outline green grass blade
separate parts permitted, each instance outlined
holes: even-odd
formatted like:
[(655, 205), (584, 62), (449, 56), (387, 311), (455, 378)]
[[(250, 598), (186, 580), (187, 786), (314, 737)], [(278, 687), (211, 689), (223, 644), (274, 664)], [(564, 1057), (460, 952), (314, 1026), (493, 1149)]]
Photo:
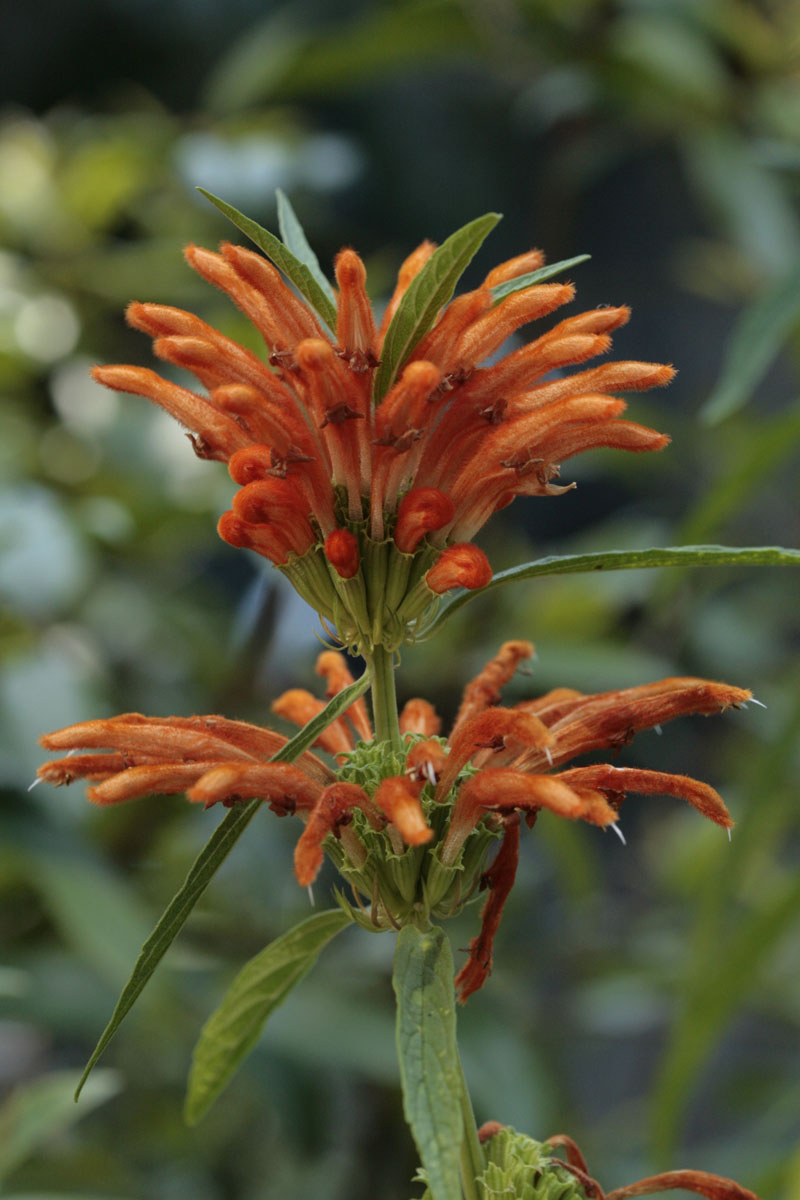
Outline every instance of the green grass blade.
[(284, 273), (332, 331), (336, 330), (336, 308), (308, 266), (303, 262), (279, 239), (235, 208), (203, 188), (197, 188), (203, 195), (257, 245), (279, 270)]
[[(191, 867), (184, 882), (167, 907), (143, 947), (109, 1021), (87, 1063), (75, 1093), (76, 1100), (92, 1070), (124, 1019), (133, 1006), (202, 894), (262, 803), (259, 797), (231, 809), (215, 831)], [(292, 762), (307, 750), (323, 730), (345, 711), (369, 687), (370, 675), (367, 670), (359, 679), (336, 695), (316, 717), (305, 726), (271, 758), (272, 762)]]
[(744, 311), (734, 328), (728, 344), (722, 372), (714, 390), (700, 412), (701, 419), (710, 426), (717, 423), (744, 407), (794, 328), (800, 325), (800, 267), (795, 266), (788, 275), (759, 297)]
[(569, 269), (590, 259), (591, 255), (583, 254), (566, 260), (547, 265), (497, 285), (490, 290), (495, 305), (509, 295), (544, 282)]
[(463, 1126), (463, 1117), (460, 1102), (460, 1072), (456, 1044), (452, 954), (448, 939), (442, 930), (437, 928), (422, 932), (412, 926), (405, 926), (398, 936), (393, 983), (397, 999), (397, 1042), (405, 1115), (414, 1136), (433, 1200), (461, 1200), (459, 1171)]
[(426, 640), (441, 628), (448, 619), (473, 599), (499, 587), (540, 576), (676, 566), (754, 565), (775, 566), (800, 566), (800, 550), (777, 547), (729, 547), (713, 545), (696, 545), (680, 547), (652, 548), (640, 550), (616, 550), (584, 554), (550, 556), (497, 573), (485, 588), (461, 592), (439, 610), (437, 617), (424, 631), (418, 640)]
[(203, 1027), (194, 1051), (184, 1114), (189, 1125), (195, 1124), (204, 1116), (257, 1042), (268, 1018), (311, 968), (328, 942), (350, 922), (349, 916), (339, 908), (314, 914), (274, 941), (248, 962), (236, 977), (219, 1006)]
[(316, 254), (311, 246), (288, 198), (280, 188), (276, 192), (280, 233), (284, 244), (295, 257), (306, 266), (332, 304), (336, 306), (336, 296), (330, 283), (321, 268)]
[(489, 213), (469, 223), (450, 236), (433, 254), (413, 280), (404, 294), (387, 330), (381, 354), (381, 363), (374, 378), (373, 399), (376, 404), (380, 402), (391, 386), (401, 368), (417, 344), (432, 326), (440, 309), (448, 303), (462, 274), (485, 239), (501, 218), (501, 214)]
[(653, 1103), (652, 1120), (654, 1148), (657, 1161), (666, 1161), (672, 1152), (685, 1102), (700, 1063), (704, 1061), (724, 1026), (748, 993), (757, 985), (762, 970), (787, 933), (796, 928), (800, 905), (800, 878), (788, 878), (750, 915), (740, 920), (736, 931), (723, 951), (715, 953), (712, 971), (707, 971), (695, 987), (679, 1022), (663, 1064)]

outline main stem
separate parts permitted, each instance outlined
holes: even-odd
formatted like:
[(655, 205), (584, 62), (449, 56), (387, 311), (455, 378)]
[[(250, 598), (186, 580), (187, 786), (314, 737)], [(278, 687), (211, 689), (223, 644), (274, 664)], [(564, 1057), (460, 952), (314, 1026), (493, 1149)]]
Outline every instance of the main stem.
[(398, 717), (394, 670), (394, 653), (377, 644), (365, 656), (372, 669), (372, 680), (371, 689), (376, 741), (388, 741), (396, 749), (400, 750), (402, 745)]

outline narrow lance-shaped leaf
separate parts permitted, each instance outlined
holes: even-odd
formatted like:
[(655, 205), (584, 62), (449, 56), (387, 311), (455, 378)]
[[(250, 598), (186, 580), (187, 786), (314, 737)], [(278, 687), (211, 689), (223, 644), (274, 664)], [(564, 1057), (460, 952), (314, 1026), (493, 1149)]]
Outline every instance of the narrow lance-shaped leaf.
[(205, 1024), (194, 1051), (185, 1107), (186, 1122), (193, 1125), (202, 1118), (257, 1042), (267, 1019), (311, 968), (322, 950), (332, 938), (351, 922), (349, 916), (339, 908), (314, 914), (274, 941), (248, 962), (236, 977), (220, 1005)]
[(460, 1101), (460, 1071), (456, 1044), (452, 954), (446, 934), (438, 927), (422, 932), (412, 926), (405, 926), (398, 936), (393, 982), (397, 1000), (397, 1044), (405, 1115), (414, 1137), (433, 1200), (460, 1200), (459, 1162), (463, 1133), (463, 1117)]
[(402, 298), (386, 332), (381, 353), (381, 363), (376, 373), (373, 388), (373, 400), (377, 405), (393, 383), (400, 369), (419, 341), (432, 326), (440, 309), (451, 299), (459, 279), (482, 243), (501, 218), (501, 214), (489, 213), (471, 222), (454, 233), (435, 251), (412, 281)]
[(332, 331), (336, 329), (336, 308), (308, 266), (303, 262), (279, 239), (235, 208), (203, 188), (197, 189), (258, 246), (287, 277), (315, 310)]
[[(232, 808), (217, 828), (193, 864), (182, 886), (172, 899), (143, 947), (109, 1021), (86, 1066), (75, 1093), (76, 1101), (86, 1080), (112, 1038), (143, 990), (161, 960), (211, 880), (263, 802), (259, 797)], [(336, 695), (317, 716), (310, 721), (269, 760), (275, 762), (292, 762), (311, 746), (321, 732), (346, 710), (369, 686), (371, 676), (368, 670), (359, 679)]]
[(475, 598), (499, 587), (539, 576), (674, 566), (756, 565), (769, 566), (800, 566), (800, 550), (780, 547), (748, 547), (742, 548), (711, 545), (698, 545), (682, 547), (652, 548), (637, 550), (614, 550), (594, 553), (559, 556), (550, 556), (497, 573), (486, 587), (460, 593), (439, 611), (435, 620), (425, 628), (419, 640), (427, 640), (457, 611)]
[(589, 260), (591, 256), (586, 253), (566, 260), (543, 266), (533, 271), (513, 278), (490, 289), (494, 305), (511, 294), (542, 283), (575, 266)]
[(311, 246), (288, 198), (280, 188), (276, 192), (280, 233), (284, 244), (297, 259), (306, 266), (332, 304), (336, 305), (336, 296), (332, 287), (321, 268), (316, 254)]

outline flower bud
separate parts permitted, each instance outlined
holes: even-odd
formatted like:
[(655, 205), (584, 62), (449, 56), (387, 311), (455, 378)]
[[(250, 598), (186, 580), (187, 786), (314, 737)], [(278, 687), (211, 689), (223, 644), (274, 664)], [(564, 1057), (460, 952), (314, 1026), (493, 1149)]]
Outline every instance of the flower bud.
[(359, 551), (357, 539), (348, 529), (340, 528), (332, 531), (326, 538), (324, 544), (324, 552), (326, 557), (339, 576), (344, 579), (349, 579), (357, 574), (359, 567)]
[(394, 537), (395, 543), (401, 552), (410, 554), (414, 552), (421, 539), (426, 533), (440, 529), (451, 521), (454, 515), (454, 507), (452, 501), (444, 493), (433, 488), (417, 488), (408, 492), (400, 503)]
[(485, 554), (477, 547), (469, 543), (460, 543), (446, 548), (426, 576), (426, 582), (431, 591), (440, 594), (452, 588), (462, 587), (472, 590), (486, 586), (492, 578), (492, 569)]

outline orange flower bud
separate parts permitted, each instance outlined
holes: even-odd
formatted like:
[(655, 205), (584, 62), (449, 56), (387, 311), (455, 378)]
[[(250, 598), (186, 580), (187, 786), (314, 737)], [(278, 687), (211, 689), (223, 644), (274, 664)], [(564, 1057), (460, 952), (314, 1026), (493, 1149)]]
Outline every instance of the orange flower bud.
[(447, 548), (426, 575), (427, 586), (434, 592), (440, 594), (452, 588), (463, 587), (471, 590), (485, 587), (492, 579), (492, 569), (484, 553), (477, 547), (469, 543), (460, 543)]
[(433, 838), (433, 832), (426, 822), (418, 799), (422, 784), (403, 777), (391, 777), (383, 780), (374, 795), (374, 802), (397, 828), (406, 843), (412, 845), (425, 844)]
[(417, 488), (408, 492), (400, 503), (394, 537), (395, 543), (401, 552), (410, 554), (414, 552), (421, 539), (426, 533), (440, 529), (451, 521), (454, 515), (454, 507), (451, 500), (443, 493), (433, 488)]
[(348, 530), (341, 527), (332, 531), (326, 538), (324, 544), (324, 552), (326, 557), (339, 576), (344, 579), (349, 579), (357, 574), (359, 567), (359, 551), (357, 538)]

